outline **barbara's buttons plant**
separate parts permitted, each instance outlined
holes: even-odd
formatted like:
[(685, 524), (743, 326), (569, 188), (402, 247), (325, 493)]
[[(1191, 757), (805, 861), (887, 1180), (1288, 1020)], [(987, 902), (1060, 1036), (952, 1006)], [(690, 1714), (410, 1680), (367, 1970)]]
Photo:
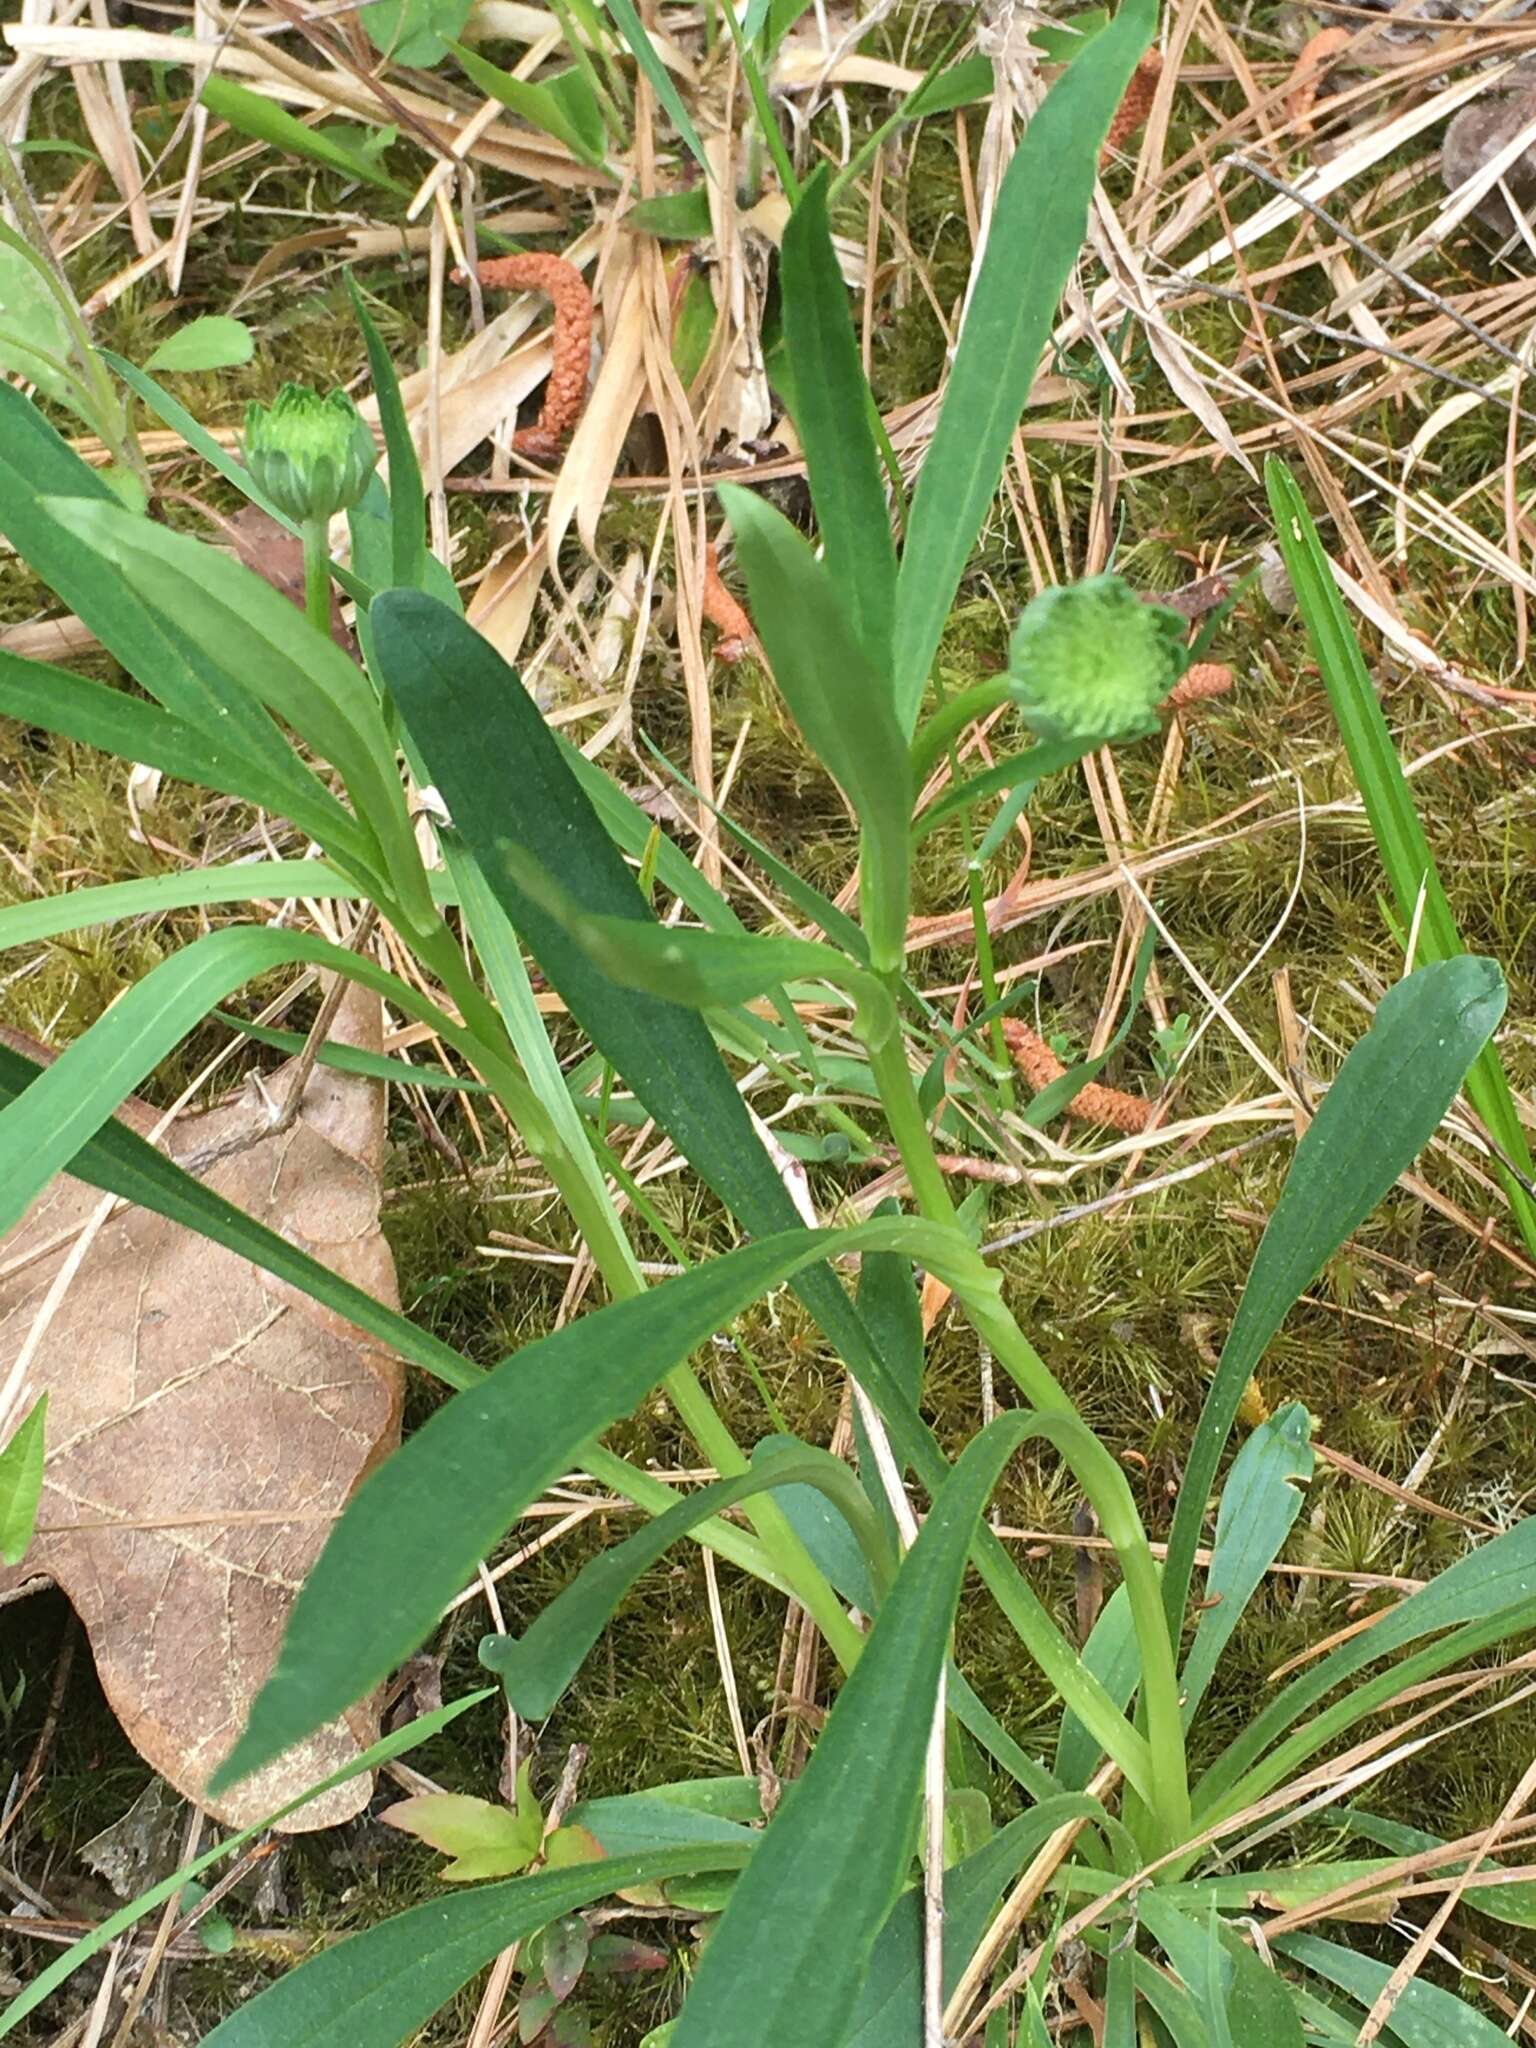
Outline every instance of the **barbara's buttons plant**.
[(1142, 601), (1118, 575), (1102, 574), (1075, 584), (1048, 588), (1023, 609), (1010, 642), (1009, 663), (1013, 696), (1029, 726), (1043, 739), (1123, 738), (1145, 730), (1187, 663), (1187, 622), (1171, 608)]

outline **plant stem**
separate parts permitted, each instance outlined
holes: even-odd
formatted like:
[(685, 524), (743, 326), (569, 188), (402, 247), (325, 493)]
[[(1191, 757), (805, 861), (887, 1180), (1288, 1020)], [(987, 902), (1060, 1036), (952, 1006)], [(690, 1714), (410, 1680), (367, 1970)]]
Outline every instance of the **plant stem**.
[(303, 529), (303, 541), (306, 614), (311, 624), (329, 638), (331, 623), (330, 574), (328, 540), (328, 522), (322, 518), (306, 522)]
[[(1124, 1575), (1142, 1659), (1142, 1692), (1152, 1764), (1153, 1810), (1162, 1849), (1172, 1846), (1190, 1832), (1190, 1803), (1174, 1650), (1163, 1611), (1161, 1580), (1125, 1475), (1108, 1450), (1089, 1432), (1081, 1461), (1092, 1469), (1081, 1476), (1093, 1483), (1104, 1532), (1114, 1546)], [(898, 1031), (869, 1054), (876, 1084), (918, 1208), (928, 1220), (958, 1228), (958, 1219), (929, 1137), (908, 1066), (902, 1037)], [(979, 1335), (1037, 1410), (1078, 1415), (1074, 1405), (1002, 1302), (978, 1256), (978, 1278), (987, 1284), (968, 1288), (960, 1278), (954, 1287)]]

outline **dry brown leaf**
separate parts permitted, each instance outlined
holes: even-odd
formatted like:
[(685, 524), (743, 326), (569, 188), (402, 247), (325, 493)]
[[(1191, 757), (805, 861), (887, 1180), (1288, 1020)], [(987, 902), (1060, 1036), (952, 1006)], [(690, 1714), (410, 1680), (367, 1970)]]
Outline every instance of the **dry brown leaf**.
[[(48, 1450), (38, 1536), (23, 1566), (0, 1576), (0, 1594), (45, 1572), (66, 1592), (85, 1626), (108, 1699), (140, 1754), (181, 1792), (232, 1825), (248, 1824), (350, 1761), (378, 1736), (377, 1702), (364, 1704), (228, 1794), (209, 1802), (205, 1781), (232, 1744), (274, 1660), (292, 1601), (341, 1507), (365, 1474), (398, 1443), (403, 1372), (395, 1359), (333, 1314), (222, 1249), (144, 1210), (124, 1207), (95, 1236), (43, 1335), (26, 1380), (30, 1394), (49, 1392)], [(383, 1301), (397, 1303), (393, 1263), (378, 1224), (385, 1110), (379, 1084), (316, 1066), (295, 1126), (208, 1166), (204, 1183)], [(104, 1200), (98, 1191), (62, 1176), (0, 1247), (0, 1381), (4, 1380), (78, 1235)], [(227, 1102), (173, 1127), (169, 1151), (185, 1163), (262, 1128), (273, 1113), (253, 1084)], [(371, 1790), (365, 1774), (292, 1816), (293, 1831), (333, 1825), (361, 1811)], [(379, 1050), (382, 1029), (377, 1000), (354, 991), (340, 1009), (333, 1035)], [(122, 1120), (147, 1132), (155, 1114), (131, 1102)], [(286, 1068), (266, 1083), (272, 1102), (285, 1101)]]
[(574, 516), (581, 541), (589, 553), (595, 550), (597, 525), (630, 427), (645, 388), (644, 351), (645, 296), (641, 265), (633, 261), (619, 293), (617, 313), (608, 327), (603, 358), (586, 407), (573, 436), (551, 493), (546, 520), (547, 548), (553, 560)]

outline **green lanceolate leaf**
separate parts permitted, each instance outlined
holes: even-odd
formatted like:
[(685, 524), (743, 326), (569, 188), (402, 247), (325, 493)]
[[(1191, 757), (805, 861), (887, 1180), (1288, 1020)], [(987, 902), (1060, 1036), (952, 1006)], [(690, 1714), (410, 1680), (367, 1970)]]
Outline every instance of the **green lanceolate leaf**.
[(1302, 1504), (1299, 1488), (1311, 1478), (1314, 1460), (1310, 1445), (1311, 1417), (1302, 1405), (1293, 1401), (1255, 1429), (1235, 1461), (1222, 1495), (1214, 1547), (1196, 1634), (1181, 1676), (1186, 1727), (1192, 1719), (1239, 1619), (1286, 1540)]
[[(290, 897), (350, 898), (356, 887), (323, 861), (264, 861), (190, 869), (20, 901), (0, 908), (0, 949), (46, 939), (59, 934), (189, 906), (258, 902), (279, 903)], [(0, 656), (0, 714), (12, 715), (4, 693), (8, 662)], [(65, 672), (45, 670), (46, 677), (57, 678)], [(108, 695), (121, 700), (121, 693), (108, 691)], [(143, 709), (134, 698), (127, 703)]]
[(876, 446), (867, 421), (869, 394), (850, 317), (847, 293), (832, 244), (827, 214), (827, 172), (823, 166), (804, 185), (784, 233), (781, 268), (784, 322), (796, 392), (795, 422), (806, 454), (809, 479), (830, 577), (863, 648), (887, 688), (897, 571)]
[(876, 1619), (865, 1649), (845, 1683), (803, 1775), (791, 1786), (704, 1952), (672, 2048), (760, 2048), (764, 2042), (795, 2042), (798, 2048), (842, 2048), (880, 1930), (891, 1912), (911, 1862), (921, 1801), (924, 1758), (956, 1604), (975, 1527), (1006, 1461), (1026, 1439), (1043, 1433), (1071, 1460), (1088, 1435), (1076, 1418), (1018, 1415), (998, 1419), (972, 1441), (945, 1482)]
[(1465, 956), (1423, 968), (1392, 988), (1381, 1002), (1371, 1026), (1351, 1050), (1299, 1145), (1285, 1187), (1260, 1244), (1198, 1425), (1176, 1511), (1164, 1575), (1165, 1602), (1171, 1629), (1179, 1627), (1209, 1493), (1245, 1387), (1285, 1316), (1334, 1251), (1380, 1201), (1433, 1135), (1479, 1051), (1487, 1043), (1505, 1008), (1506, 988), (1497, 962)]
[[(69, 1170), (79, 1179), (200, 1233), (299, 1289), (447, 1384), (462, 1388), (480, 1377), (479, 1367), (345, 1280), (191, 1176), (123, 1124), (108, 1121), (69, 1161)], [(47, 1070), (0, 1043), (0, 1112), (20, 1098)]]
[(752, 1852), (748, 1843), (715, 1842), (551, 1870), (427, 1902), (327, 1949), (240, 2008), (205, 2037), (203, 2048), (338, 2048), (400, 2048), (480, 1969), (506, 1948), (559, 1918), (610, 1894), (673, 1877), (739, 1868)]
[(522, 888), (563, 925), (594, 965), (615, 984), (693, 1009), (729, 1008), (751, 1001), (796, 980), (823, 979), (853, 997), (857, 1005), (856, 1029), (870, 1042), (882, 1045), (897, 1026), (894, 1003), (884, 985), (833, 946), (776, 934), (725, 933), (585, 914), (541, 864), (508, 854), (512, 872)]
[[(1509, 2036), (1494, 2023), (1448, 1991), (1417, 1978), (1406, 1986), (1393, 2010), (1388, 2037), (1406, 2048), (1506, 2048)], [(1392, 1974), (1387, 1966), (1323, 1938), (1300, 1933), (1277, 1936), (1276, 1945), (1282, 1953), (1348, 1994), (1362, 2007), (1370, 2008)]]
[[(1266, 466), (1266, 481), (1282, 553), (1395, 899), (1402, 928), (1417, 930), (1417, 958), (1425, 963), (1453, 958), (1466, 951), (1447, 899), (1405, 775), (1354, 632), (1301, 492), (1286, 466), (1271, 457)], [(1494, 1139), (1525, 1181), (1494, 1162), (1528, 1248), (1536, 1252), (1536, 1200), (1529, 1191), (1536, 1167), (1497, 1049), (1490, 1045), (1481, 1052), (1468, 1077), (1468, 1095)]]
[(528, 123), (561, 141), (579, 161), (595, 167), (603, 166), (607, 137), (601, 108), (585, 75), (574, 67), (539, 81), (520, 80), (457, 41), (448, 44), (466, 73), (479, 88)]
[(683, 141), (708, 177), (714, 176), (697, 130), (662, 58), (656, 49), (632, 0), (604, 0), (604, 7)]
[(355, 313), (365, 341), (389, 466), (389, 496), (392, 542), (392, 582), (395, 587), (424, 588), (427, 560), (421, 471), (392, 362), (350, 271), (347, 280)]
[(45, 1430), (48, 1399), (46, 1393), (37, 1399), (0, 1451), (0, 1561), (9, 1566), (20, 1563), (31, 1542), (41, 1495), (45, 1449)]
[(668, 240), (695, 241), (707, 238), (712, 231), (707, 187), (699, 185), (680, 191), (656, 195), (638, 202), (622, 215), (618, 224), (628, 230)]
[(244, 323), (226, 316), (209, 315), (191, 321), (161, 342), (146, 361), (145, 370), (167, 372), (200, 372), (239, 365), (251, 361), (255, 350), (254, 335)]
[[(368, 681), (328, 636), (317, 632), (293, 604), (242, 564), (190, 538), (104, 505), (50, 501), (47, 509), (83, 546), (117, 569), (163, 616), (184, 618), (207, 671), (220, 664), (220, 649), (242, 648), (241, 679), (231, 694), (268, 707), (315, 747), (342, 775), (361, 823), (379, 848), (373, 864), (387, 882), (380, 894), (398, 900), (413, 927), (430, 931), (438, 922), (412, 833), (392, 752)], [(228, 695), (217, 712), (203, 717), (227, 717), (231, 699)]]
[[(1097, 1801), (1065, 1794), (1041, 1803), (1003, 1828), (992, 1841), (944, 1873), (944, 1988), (946, 1997), (952, 1992), (985, 1928), (1003, 1888), (1056, 1829), (1075, 1818), (1097, 1818)], [(884, 1924), (875, 1945), (843, 2048), (924, 2048), (922, 2013), (923, 1955), (922, 1900), (916, 1887), (904, 1892)]]
[(362, 181), (404, 196), (407, 189), (383, 171), (371, 155), (323, 131), (310, 128), (273, 101), (215, 72), (205, 80), (199, 97), (212, 114), (240, 132), (292, 154), (317, 163), (348, 178)]
[(1220, 1921), (1212, 1905), (1201, 1915), (1163, 1901), (1153, 1886), (1138, 1902), (1141, 1921), (1161, 1944), (1200, 2012), (1210, 2048), (1258, 2048), (1304, 2048), (1304, 2034), (1288, 1984)]
[(416, 991), (366, 957), (307, 934), (270, 928), (229, 927), (194, 941), (135, 983), (84, 1035), (72, 1043), (0, 1115), (0, 1144), (9, 1167), (0, 1188), (0, 1234), (12, 1227), (55, 1173), (63, 1169), (190, 1028), (237, 987), (262, 972), (300, 961), (339, 971), (379, 991), (405, 1013), (431, 1023), (444, 1039), (470, 1058), (477, 1047), (471, 1036)]
[(286, 763), (275, 768), (252, 759), (235, 734), (212, 735), (123, 690), (0, 650), (0, 714), (110, 754), (121, 760), (150, 765), (179, 780), (247, 800), (279, 815), (285, 814), (344, 859), (366, 872), (363, 837), (352, 817), (290, 751), (285, 749)]
[(915, 1238), (942, 1261), (942, 1238), (930, 1228), (897, 1221), (845, 1233), (788, 1232), (697, 1267), (659, 1287), (586, 1316), (531, 1345), (440, 1409), (360, 1488), (339, 1519), (295, 1604), (275, 1670), (254, 1705), (248, 1726), (213, 1782), (226, 1785), (265, 1764), (359, 1698), (418, 1646), (480, 1559), (584, 1444), (629, 1410), (693, 1350), (758, 1296), (804, 1266), (839, 1251)]
[(897, 711), (904, 733), (913, 729), (931, 664), (970, 550), (992, 497), (1084, 232), (1101, 146), (1133, 71), (1156, 28), (1156, 0), (1124, 0), (1115, 21), (1080, 52), (1030, 121), (1002, 184), (935, 433), (915, 494), (898, 584), (895, 638)]
[(872, 963), (877, 971), (894, 972), (902, 966), (906, 926), (908, 829), (911, 809), (910, 762), (891, 702), (888, 676), (871, 660), (852, 628), (837, 585), (793, 526), (760, 496), (735, 486), (721, 486), (719, 494), (729, 518), (751, 595), (754, 615), (776, 681), (812, 749), (845, 792), (863, 827), (861, 898)]
[[(1468, 1554), (1294, 1680), (1252, 1720), (1200, 1782), (1195, 1805), (1202, 1823), (1241, 1806), (1244, 1791), (1256, 1797), (1309, 1755), (1405, 1687), (1530, 1625), (1536, 1606), (1536, 1517), (1531, 1517)], [(1318, 1701), (1371, 1664), (1431, 1635), (1443, 1636), (1432, 1648), (1357, 1686), (1332, 1709), (1314, 1713)], [(1296, 1735), (1266, 1756), (1269, 1746), (1302, 1721)]]
[(586, 1565), (572, 1584), (544, 1609), (522, 1636), (492, 1635), (482, 1640), (480, 1662), (501, 1677), (512, 1707), (526, 1720), (545, 1719), (558, 1703), (613, 1614), (636, 1580), (702, 1520), (759, 1493), (795, 1485), (814, 1487), (859, 1530), (865, 1545), (889, 1562), (879, 1525), (848, 1467), (825, 1452), (804, 1445), (795, 1451), (778, 1451), (748, 1472), (704, 1487)]

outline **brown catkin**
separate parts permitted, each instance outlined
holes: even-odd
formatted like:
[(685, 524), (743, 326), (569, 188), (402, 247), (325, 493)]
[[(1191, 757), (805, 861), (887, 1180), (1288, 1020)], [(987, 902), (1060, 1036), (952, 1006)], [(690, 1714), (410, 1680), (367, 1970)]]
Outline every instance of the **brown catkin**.
[(1226, 664), (1205, 662), (1193, 664), (1178, 681), (1165, 700), (1164, 708), (1177, 711), (1197, 702), (1226, 694), (1233, 686), (1233, 670)]
[(561, 442), (577, 422), (586, 402), (592, 342), (593, 308), (590, 290), (578, 269), (565, 258), (542, 252), (526, 252), (482, 261), (476, 268), (480, 284), (490, 290), (538, 290), (550, 299), (554, 310), (553, 361), (538, 422), (514, 433), (513, 447), (543, 463), (558, 462)]
[[(1090, 1081), (1078, 1092), (1066, 1113), (1130, 1134), (1141, 1132), (1148, 1126), (1152, 1106), (1143, 1098)], [(1045, 1040), (1017, 1019), (1002, 1020), (1003, 1036), (1016, 1066), (1036, 1094), (1067, 1071)]]
[(717, 546), (712, 542), (706, 546), (706, 573), (702, 601), (703, 618), (715, 628), (719, 636), (715, 648), (716, 658), (727, 665), (734, 664), (756, 650), (756, 637), (748, 614), (724, 583), (720, 573)]
[(1163, 68), (1163, 58), (1157, 50), (1150, 50), (1142, 57), (1128, 85), (1110, 126), (1100, 159), (1101, 167), (1128, 142), (1147, 119)]

